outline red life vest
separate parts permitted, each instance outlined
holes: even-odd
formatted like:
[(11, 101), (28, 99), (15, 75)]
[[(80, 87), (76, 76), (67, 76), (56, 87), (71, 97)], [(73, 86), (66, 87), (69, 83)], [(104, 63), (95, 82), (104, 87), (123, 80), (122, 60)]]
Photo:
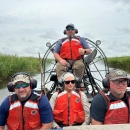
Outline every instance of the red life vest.
[(42, 123), (41, 123), (39, 111), (38, 106), (38, 102), (41, 96), (41, 94), (39, 94), (35, 92), (34, 94), (33, 92), (29, 100), (25, 103), (23, 109), (22, 106), (21, 102), (18, 99), (16, 94), (11, 95), (10, 98), (11, 102), (10, 100), (11, 105), (10, 103), (9, 115), (7, 119), (7, 124), (8, 130), (33, 130), (40, 129), (42, 127)]
[(79, 53), (78, 49), (81, 48), (83, 48), (83, 46), (81, 45), (79, 37), (77, 37), (79, 38), (75, 37), (70, 40), (67, 38), (62, 42), (62, 45), (60, 51), (60, 57), (67, 60), (78, 60), (82, 58), (80, 54)]
[(104, 120), (104, 124), (122, 124), (129, 123), (129, 115), (128, 108), (125, 102), (121, 100), (117, 100), (110, 102), (110, 98), (104, 93), (102, 91), (102, 95), (108, 100), (107, 102), (108, 106), (106, 114)]
[(65, 125), (70, 125), (82, 123), (85, 121), (85, 115), (81, 100), (81, 98), (80, 94), (79, 94), (74, 91), (73, 90), (70, 97), (68, 97), (68, 93), (65, 91), (61, 92), (60, 94), (58, 94), (54, 108), (53, 112), (54, 118), (55, 121), (58, 122), (59, 122)]

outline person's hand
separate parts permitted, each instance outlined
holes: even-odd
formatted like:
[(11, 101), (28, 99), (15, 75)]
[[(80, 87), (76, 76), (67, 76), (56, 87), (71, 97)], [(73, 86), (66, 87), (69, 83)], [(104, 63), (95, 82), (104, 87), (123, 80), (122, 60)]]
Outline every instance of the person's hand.
[(79, 48), (79, 50), (78, 50), (80, 55), (84, 55), (84, 49), (83, 48)]
[(60, 64), (64, 66), (69, 67), (70, 65), (66, 60), (62, 59), (61, 61), (60, 59)]
[(58, 130), (62, 130), (62, 128), (58, 126), (56, 126), (55, 129)]

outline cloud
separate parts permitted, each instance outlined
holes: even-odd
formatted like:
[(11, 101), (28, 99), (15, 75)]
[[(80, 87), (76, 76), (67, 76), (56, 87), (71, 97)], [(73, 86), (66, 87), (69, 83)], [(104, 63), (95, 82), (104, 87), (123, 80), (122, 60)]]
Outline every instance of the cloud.
[(15, 39), (11, 38), (13, 39), (9, 39), (10, 42), (15, 42)]
[[(24, 55), (33, 55), (37, 56), (37, 52), (40, 51), (43, 55), (48, 48), (46, 47), (46, 43), (49, 42), (53, 43), (62, 38), (66, 36), (63, 33), (65, 26), (69, 23), (73, 23), (78, 30), (78, 35), (85, 37), (95, 42), (98, 39), (102, 41), (101, 47), (105, 53), (109, 56), (115, 56), (116, 54), (120, 55), (129, 54), (128, 48), (130, 44), (129, 34), (130, 32), (130, 28), (129, 24), (130, 18), (129, 16), (130, 12), (130, 1), (128, 0), (86, 0), (82, 0), (82, 2), (78, 0), (46, 0), (24, 0), (20, 1), (16, 0), (3, 0), (0, 5), (0, 31), (1, 29), (0, 37), (0, 42), (1, 40), (0, 46), (2, 52), (13, 54)], [(114, 53), (118, 51), (119, 49), (119, 53)], [(120, 46), (122, 47), (122, 52), (120, 47)], [(115, 47), (112, 46), (115, 45)]]
[(27, 40), (27, 42), (31, 43), (35, 43), (35, 41), (31, 40)]
[(59, 35), (57, 32), (53, 31), (48, 31), (38, 36), (41, 38), (48, 39), (56, 39), (60, 36)]
[[(0, 51), (0, 52), (6, 54), (4, 53), (9, 54), (11, 54), (9, 55), (13, 54), (17, 54), (17, 51), (15, 51), (12, 49), (8, 47), (2, 47)], [(14, 53), (14, 52), (15, 52), (16, 53)]]
[(116, 4), (117, 3), (122, 3), (126, 5), (130, 5), (130, 1), (128, 0), (109, 0), (107, 1), (111, 1)]
[(3, 23), (0, 19), (0, 24), (4, 24)]
[(130, 1), (128, 0), (101, 0), (104, 2), (108, 2), (106, 3), (110, 6), (109, 7), (113, 6), (117, 8), (115, 8), (116, 13), (124, 13), (122, 12), (127, 13), (125, 12), (129, 13), (130, 11)]
[(25, 48), (24, 47), (23, 52), (30, 54), (36, 54), (37, 52), (36, 53), (37, 49), (37, 48), (33, 46), (29, 46), (31, 47)]
[(130, 28), (126, 27), (121, 29), (118, 28), (116, 29), (124, 33), (129, 34), (130, 34)]
[(124, 56), (122, 55), (126, 56), (130, 55), (130, 51), (129, 50), (130, 46), (129, 42), (130, 38), (128, 39), (122, 39), (124, 40), (120, 39), (122, 40), (112, 39), (108, 41), (102, 41), (102, 44), (100, 46), (102, 50), (103, 50), (107, 57), (111, 57), (116, 56), (114, 57), (119, 56)]

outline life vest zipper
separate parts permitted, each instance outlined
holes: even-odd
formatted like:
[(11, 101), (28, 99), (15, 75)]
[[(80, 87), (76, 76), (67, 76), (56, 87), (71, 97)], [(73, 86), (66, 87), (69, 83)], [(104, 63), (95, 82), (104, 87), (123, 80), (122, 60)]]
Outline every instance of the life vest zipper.
[(23, 113), (24, 106), (22, 104), (22, 130), (24, 130), (24, 111)]
[(68, 123), (70, 126), (70, 97), (68, 97)]
[(69, 39), (70, 43), (70, 56), (71, 54), (70, 60), (72, 60), (72, 39)]

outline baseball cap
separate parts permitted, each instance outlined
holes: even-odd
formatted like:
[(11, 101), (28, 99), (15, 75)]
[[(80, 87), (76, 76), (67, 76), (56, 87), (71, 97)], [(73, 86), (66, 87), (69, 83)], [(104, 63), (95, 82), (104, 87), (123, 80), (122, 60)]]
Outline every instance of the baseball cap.
[(122, 78), (129, 79), (127, 76), (127, 73), (126, 72), (119, 69), (115, 69), (111, 71), (110, 70), (109, 76), (109, 80), (113, 80), (111, 81)]
[(30, 76), (25, 74), (19, 74), (13, 77), (12, 78), (12, 83), (14, 84), (20, 81), (22, 81), (26, 83), (30, 83)]
[(71, 24), (71, 23), (67, 25), (66, 28), (67, 29), (69, 27), (71, 27), (75, 29), (75, 28), (74, 24)]

